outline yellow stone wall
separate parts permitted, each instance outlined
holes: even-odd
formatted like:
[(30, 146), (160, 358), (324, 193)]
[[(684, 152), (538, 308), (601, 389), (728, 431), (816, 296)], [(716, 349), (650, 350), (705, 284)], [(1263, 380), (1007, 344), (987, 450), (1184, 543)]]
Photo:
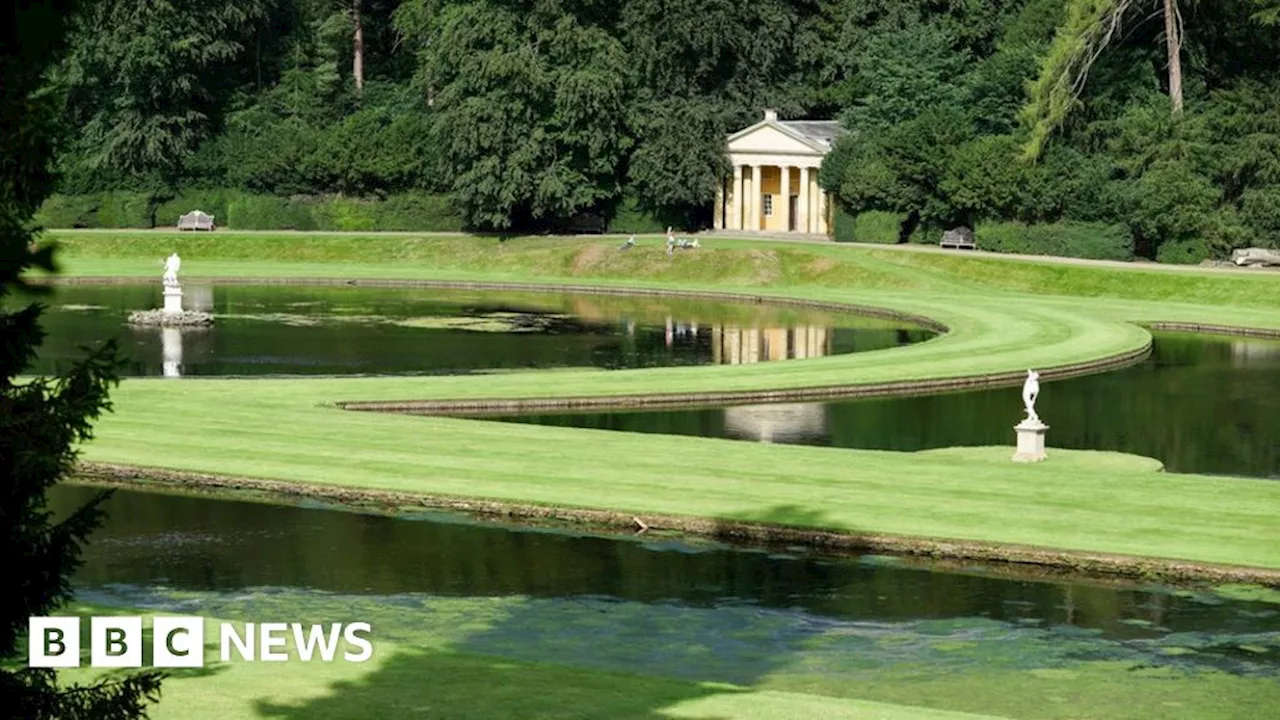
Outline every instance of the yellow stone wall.
[[(782, 204), (788, 201), (781, 196), (782, 188), (782, 169), (776, 166), (761, 166), (760, 227), (762, 231), (785, 232), (791, 229), (785, 225), (786, 219), (785, 211), (788, 206)], [(796, 199), (795, 210), (796, 217), (791, 220), (791, 227), (800, 228), (801, 207), (799, 206), (801, 173), (799, 168), (791, 167), (790, 172), (789, 194)], [(816, 185), (817, 170), (810, 171), (810, 190), (809, 197), (811, 204), (820, 191)], [(765, 214), (766, 203), (764, 199), (764, 195), (770, 195), (772, 204), (772, 214)], [(816, 217), (816, 212), (810, 211), (810, 217)]]

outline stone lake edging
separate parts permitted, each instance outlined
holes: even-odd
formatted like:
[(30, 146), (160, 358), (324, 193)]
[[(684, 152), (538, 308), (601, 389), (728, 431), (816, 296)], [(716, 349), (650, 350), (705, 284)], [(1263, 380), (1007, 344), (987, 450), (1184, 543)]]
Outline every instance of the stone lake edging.
[(1153, 329), (1177, 332), (1184, 332), (1239, 336), (1269, 339), (1280, 339), (1280, 329), (1256, 328), (1211, 324), (1176, 322), (1153, 322), (1143, 324), (1143, 326)]
[[(731, 404), (826, 400), (925, 394), (944, 391), (976, 389), (1020, 384), (1027, 375), (1022, 371), (1007, 372), (950, 378), (772, 390), (642, 394), (630, 395), (512, 399), (371, 401), (334, 401), (332, 405), (348, 410), (431, 415), (472, 416), (500, 415), (549, 410), (565, 410), (652, 409)], [(1150, 353), (1151, 344), (1149, 340), (1141, 348), (1107, 358), (1062, 366), (1040, 371), (1041, 379), (1063, 379), (1127, 366), (1143, 360)]]
[(315, 483), (299, 483), (135, 466), (81, 462), (76, 469), (76, 477), (95, 484), (129, 487), (152, 485), (231, 496), (243, 492), (265, 493), (278, 501), (304, 498), (322, 500), (348, 506), (382, 505), (394, 511), (412, 506), (460, 512), (483, 518), (513, 521), (545, 521), (595, 525), (616, 530), (667, 530), (739, 543), (799, 545), (821, 551), (856, 553), (885, 553), (923, 559), (987, 563), (1089, 576), (1181, 584), (1202, 583), (1248, 583), (1280, 588), (1280, 570), (1081, 551), (1059, 550), (1029, 546), (954, 539), (918, 538), (880, 534), (849, 533), (764, 523), (689, 516), (640, 514), (384, 490), (351, 488)]

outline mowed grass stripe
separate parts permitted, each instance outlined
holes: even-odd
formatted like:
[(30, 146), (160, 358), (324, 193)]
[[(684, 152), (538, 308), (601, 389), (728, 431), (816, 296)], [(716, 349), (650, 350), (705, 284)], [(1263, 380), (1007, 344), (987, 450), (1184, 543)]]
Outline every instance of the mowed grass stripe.
[[(1237, 563), (1274, 523), (1268, 515), (1246, 509), (1252, 505), (1276, 508), (1280, 493), (1275, 483), (1139, 473), (1099, 478), (1071, 471), (1048, 473), (1035, 469), (919, 459), (913, 454), (756, 445), (723, 440), (654, 436), (636, 438), (620, 433), (518, 425), (476, 434), (469, 429), (495, 423), (426, 419), (414, 449), (392, 449), (376, 427), (353, 427), (344, 439), (363, 449), (350, 455), (325, 447), (334, 439), (303, 426), (296, 441), (285, 434), (255, 442), (251, 454), (237, 453), (233, 444), (209, 447), (203, 460), (193, 457), (198, 445), (182, 446), (180, 467), (199, 471), (341, 485), (625, 511), (777, 521), (770, 513), (788, 505), (811, 511), (811, 526), (853, 531), (926, 535), (1102, 551), (1115, 544), (1133, 551), (1149, 549), (1153, 540), (1146, 532), (1166, 527), (1164, 542), (1214, 545), (1187, 558)], [(1203, 503), (1214, 484), (1232, 486), (1235, 503)], [(123, 458), (93, 445), (88, 459), (120, 463)], [(1259, 565), (1277, 565), (1273, 544), (1257, 554)], [(1189, 507), (1160, 498), (1163, 492), (1198, 501)], [(1218, 514), (1239, 509), (1227, 523)]]
[[(1108, 454), (1055, 451), (1050, 462), (1031, 468), (1009, 463), (1010, 449), (943, 454), (857, 451), (444, 419), (343, 412), (326, 405), (335, 401), (510, 398), (786, 389), (980, 375), (1101, 360), (1144, 347), (1151, 335), (1133, 323), (1171, 321), (1280, 328), (1279, 277), (1103, 269), (852, 248), (733, 242), (668, 262), (655, 254), (610, 252), (613, 241), (541, 239), (503, 243), (477, 238), (244, 237), (244, 245), (207, 238), (99, 234), (67, 236), (72, 272), (154, 276), (159, 258), (177, 248), (192, 275), (510, 280), (779, 295), (874, 306), (931, 317), (952, 329), (948, 335), (911, 347), (802, 361), (736, 366), (402, 378), (126, 381), (115, 391), (116, 413), (102, 420), (86, 459), (349, 487), (477, 497), (510, 502), (793, 524), (824, 529), (970, 540), (1280, 568), (1280, 538), (1274, 518), (1280, 509), (1280, 483), (1164, 474)], [(1010, 426), (1021, 413), (1016, 392), (1010, 389)], [(257, 257), (294, 257), (290, 263), (256, 262)]]

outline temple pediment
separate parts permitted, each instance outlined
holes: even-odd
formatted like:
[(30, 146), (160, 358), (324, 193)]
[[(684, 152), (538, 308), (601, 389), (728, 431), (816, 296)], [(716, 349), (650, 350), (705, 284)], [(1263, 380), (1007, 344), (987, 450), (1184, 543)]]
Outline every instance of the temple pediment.
[(730, 153), (762, 153), (779, 154), (822, 155), (827, 151), (811, 141), (799, 137), (770, 122), (763, 122), (737, 133), (728, 139), (728, 149)]

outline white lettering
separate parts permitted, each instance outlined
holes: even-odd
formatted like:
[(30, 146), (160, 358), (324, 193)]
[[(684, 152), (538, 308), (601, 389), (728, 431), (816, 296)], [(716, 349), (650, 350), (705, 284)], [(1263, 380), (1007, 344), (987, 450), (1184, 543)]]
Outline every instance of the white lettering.
[(326, 662), (331, 662), (336, 652), (342, 628), (340, 624), (331, 624), (327, 638), (324, 633), (324, 625), (312, 625), (308, 634), (304, 637), (302, 624), (294, 623), (292, 627), (296, 646), (300, 660), (309, 661), (318, 645), (321, 659)]
[[(204, 620), (200, 617), (155, 617), (153, 621), (153, 663), (154, 667), (189, 668), (204, 666)], [(252, 634), (250, 633), (250, 643), (252, 643)]]
[(143, 638), (142, 619), (139, 615), (135, 617), (92, 617), (91, 622), (91, 665), (95, 667), (141, 667)]
[(28, 628), (29, 638), (28, 663), (30, 667), (48, 668), (65, 667), (80, 667), (80, 619), (76, 617), (30, 617)]
[(242, 660), (251, 661), (255, 660), (254, 647), (254, 623), (245, 623), (244, 628), (245, 632), (243, 638), (237, 633), (235, 625), (231, 623), (222, 623), (220, 633), (220, 658), (222, 662), (229, 662), (231, 654), (230, 649), (232, 644), (240, 654)]
[(356, 634), (362, 632), (366, 634), (372, 633), (370, 624), (362, 622), (348, 624), (345, 629), (344, 638), (348, 644), (362, 648), (361, 652), (355, 654), (349, 650), (344, 653), (344, 660), (351, 662), (363, 662), (368, 660), (372, 657), (373, 649), (371, 642), (366, 638)]
[(287, 646), (287, 637), (279, 636), (288, 631), (288, 625), (284, 623), (263, 623), (259, 625), (260, 635), (260, 661), (286, 661), (290, 658), (287, 651), (277, 652), (271, 650), (275, 647), (283, 648)]

